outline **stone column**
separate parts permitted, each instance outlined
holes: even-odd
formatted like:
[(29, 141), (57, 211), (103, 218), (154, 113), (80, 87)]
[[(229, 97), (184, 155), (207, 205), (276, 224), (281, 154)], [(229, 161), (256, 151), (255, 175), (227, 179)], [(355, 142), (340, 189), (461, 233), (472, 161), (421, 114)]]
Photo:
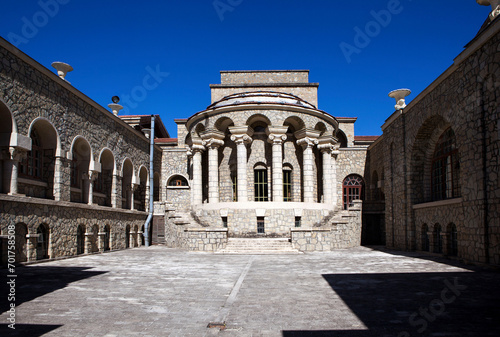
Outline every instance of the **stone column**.
[(26, 242), (26, 248), (27, 262), (36, 261), (37, 257), (37, 246), (39, 234), (27, 234), (26, 237), (27, 241)]
[(136, 234), (137, 234), (137, 233), (131, 230), (129, 234), (129, 247), (132, 248), (136, 247), (136, 243), (134, 239)]
[(339, 183), (337, 180), (337, 159), (340, 152), (337, 148), (335, 151), (332, 151), (332, 163), (331, 170), (332, 190), (332, 202), (337, 208), (338, 204), (338, 187)]
[(63, 175), (64, 177), (63, 168), (63, 158), (60, 156), (56, 156), (55, 158), (54, 175), (54, 183), (53, 190), (54, 200), (57, 201), (62, 201), (63, 199), (63, 192), (64, 184)]
[(89, 198), (91, 194), (90, 189), (91, 185), (90, 181), (91, 179), (90, 172), (89, 172), (82, 174), (82, 185), (81, 194), (82, 202), (88, 204), (89, 202)]
[(97, 178), (99, 173), (98, 171), (89, 171), (88, 177), (89, 179), (88, 183), (89, 187), (88, 192), (88, 205), (93, 205), (93, 190), (94, 182)]
[(237, 126), (233, 127), (228, 127), (232, 135), (231, 140), (235, 142), (237, 147), (237, 192), (238, 202), (248, 202), (247, 163), (247, 151), (246, 144), (251, 143), (252, 139), (253, 131), (249, 126)]
[(119, 181), (120, 177), (116, 174), (113, 174), (112, 181), (111, 201), (113, 209), (114, 208), (121, 208), (121, 191), (119, 191), (119, 186), (121, 185)]
[(99, 252), (103, 253), (105, 249), (104, 248), (105, 242), (105, 237), (106, 233), (104, 232), (98, 232), (98, 244)]
[(208, 168), (209, 178), (208, 187), (209, 199), (209, 203), (219, 203), (219, 178), (218, 155), (219, 147), (224, 145), (225, 134), (217, 130), (210, 130), (205, 132), (201, 135), (206, 147), (208, 150)]
[(7, 187), (8, 185), (8, 194), (13, 195), (18, 194), (18, 178), (19, 162), (25, 158), (27, 154), (27, 151), (21, 148), (15, 147), (10, 147), (8, 153), (7, 160), (4, 161), (4, 176), (8, 178), (4, 182), (4, 186)]
[[(86, 232), (85, 235), (84, 249), (84, 253), (87, 254), (92, 253), (92, 242), (93, 232)], [(89, 226), (86, 227), (89, 228)]]
[(193, 139), (192, 151), (193, 157), (193, 187), (192, 185), (193, 193), (193, 205), (201, 205), (203, 202), (203, 198), (202, 161), (202, 153), (205, 149), (204, 142), (200, 139)]
[(144, 233), (142, 232), (144, 231), (138, 231), (137, 234), (137, 247), (141, 247), (142, 245), (142, 238)]
[(130, 193), (130, 200), (131, 204), (130, 206), (130, 210), (135, 210), (135, 204), (134, 195), (136, 188), (137, 190), (138, 185), (134, 183), (132, 183), (131, 186), (129, 193)]
[(323, 174), (322, 178), (323, 186), (323, 203), (328, 204), (333, 204), (333, 195), (332, 191), (334, 182), (332, 178), (332, 154), (334, 147), (334, 140), (332, 136), (325, 137), (320, 137), (319, 142), (318, 148), (322, 154), (322, 160)]
[(296, 132), (295, 135), (297, 139), (297, 144), (301, 146), (304, 150), (303, 155), (303, 196), (304, 202), (309, 203), (315, 202), (314, 193), (314, 179), (313, 170), (314, 162), (313, 149), (314, 145), (318, 144), (318, 138), (320, 134), (320, 131), (309, 129), (303, 129)]
[(272, 202), (283, 202), (283, 143), (287, 138), (286, 131), (288, 130), (288, 126), (280, 126), (276, 127), (270, 126), (266, 131), (268, 135), (268, 140), (272, 145)]

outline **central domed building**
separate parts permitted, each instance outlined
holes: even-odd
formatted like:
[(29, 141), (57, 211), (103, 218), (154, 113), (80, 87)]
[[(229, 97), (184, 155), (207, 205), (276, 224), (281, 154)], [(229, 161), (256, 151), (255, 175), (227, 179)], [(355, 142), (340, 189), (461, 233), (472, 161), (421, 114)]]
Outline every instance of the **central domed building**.
[[(216, 250), (224, 247), (226, 238), (251, 237), (288, 237), (301, 250), (318, 250), (327, 250), (340, 247), (360, 245), (361, 235), (361, 204), (358, 200), (363, 198), (363, 174), (367, 147), (374, 139), (355, 139), (354, 134), (354, 118), (338, 118), (317, 108), (318, 83), (309, 83), (308, 70), (298, 71), (223, 71), (221, 84), (211, 84), (212, 102), (208, 107), (187, 119), (176, 120), (178, 127), (178, 139), (157, 139), (157, 144), (163, 147), (162, 173), (163, 199), (167, 201), (166, 238), (174, 246), (188, 246), (195, 250)], [(298, 243), (301, 239), (310, 249)]]

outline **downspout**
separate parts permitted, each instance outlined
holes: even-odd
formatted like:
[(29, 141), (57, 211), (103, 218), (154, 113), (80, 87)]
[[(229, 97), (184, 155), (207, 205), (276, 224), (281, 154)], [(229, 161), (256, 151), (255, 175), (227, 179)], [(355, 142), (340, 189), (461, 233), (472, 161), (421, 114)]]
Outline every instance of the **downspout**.
[(150, 146), (150, 159), (149, 172), (150, 176), (149, 202), (149, 213), (144, 226), (144, 231), (145, 247), (149, 247), (150, 243), (149, 242), (149, 226), (151, 221), (153, 217), (154, 199), (154, 175), (153, 170), (154, 148), (154, 137), (155, 123), (155, 119), (154, 115), (151, 115), (151, 123)]

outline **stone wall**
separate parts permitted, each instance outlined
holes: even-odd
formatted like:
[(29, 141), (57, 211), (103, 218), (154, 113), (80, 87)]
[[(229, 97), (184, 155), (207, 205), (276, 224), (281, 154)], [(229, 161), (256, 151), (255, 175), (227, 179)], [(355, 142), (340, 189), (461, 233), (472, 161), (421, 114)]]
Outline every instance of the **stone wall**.
[[(398, 249), (413, 250), (419, 248), (419, 229), (425, 222), (430, 226), (438, 223), (444, 227), (453, 222), (459, 230), (459, 250), (458, 257), (468, 261), (500, 265), (500, 219), (499, 215), (500, 193), (499, 177), (500, 169), (500, 156), (499, 152), (500, 132), (499, 124), (500, 108), (498, 101), (500, 93), (500, 22), (497, 20), (468, 45), (465, 51), (455, 59), (455, 63), (405, 108), (402, 113), (398, 111), (391, 116), (383, 127), (383, 140), (375, 147), (382, 147), (385, 154), (384, 160), (387, 245)], [(461, 216), (457, 215), (458, 209), (431, 202), (432, 158), (438, 139), (449, 126), (455, 132), (459, 162), (459, 175)], [(418, 209), (414, 207), (426, 203), (433, 207)]]

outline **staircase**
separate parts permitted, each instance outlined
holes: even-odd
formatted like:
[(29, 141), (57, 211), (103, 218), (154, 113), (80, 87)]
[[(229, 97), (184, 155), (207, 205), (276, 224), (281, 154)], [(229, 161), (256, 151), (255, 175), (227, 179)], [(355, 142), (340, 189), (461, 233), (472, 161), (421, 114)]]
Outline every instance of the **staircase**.
[(301, 254), (303, 253), (293, 248), (291, 243), (288, 238), (229, 238), (225, 249), (215, 252), (218, 254), (230, 254), (253, 255), (280, 254)]

